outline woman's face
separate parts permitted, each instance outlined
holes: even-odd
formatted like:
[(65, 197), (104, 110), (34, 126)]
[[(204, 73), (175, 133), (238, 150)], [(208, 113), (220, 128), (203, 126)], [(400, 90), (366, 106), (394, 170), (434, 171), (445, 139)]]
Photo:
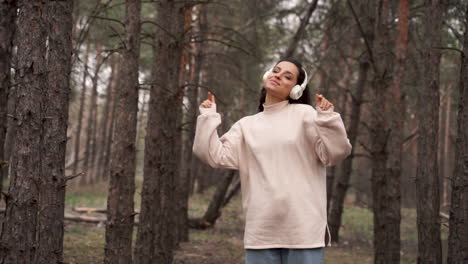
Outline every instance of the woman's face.
[(299, 75), (299, 71), (295, 64), (287, 61), (282, 61), (276, 65), (273, 69), (271, 74), (267, 77), (263, 84), (263, 86), (269, 95), (283, 100), (287, 99), (292, 89), (297, 83), (297, 79)]

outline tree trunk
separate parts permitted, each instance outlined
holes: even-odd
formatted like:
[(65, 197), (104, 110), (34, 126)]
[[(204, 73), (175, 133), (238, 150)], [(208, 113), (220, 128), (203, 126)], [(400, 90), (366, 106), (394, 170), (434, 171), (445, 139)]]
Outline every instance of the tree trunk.
[(288, 47), (283, 56), (284, 57), (292, 57), (294, 54), (298, 46), (299, 41), (302, 39), (306, 28), (309, 23), (310, 18), (312, 14), (316, 8), (318, 3), (318, 0), (313, 0), (308, 7), (307, 11), (305, 15), (301, 20), (301, 22), (296, 32), (288, 46)]
[[(451, 189), (452, 187), (450, 214), (449, 226), (448, 251), (447, 264), (467, 263), (468, 259), (468, 131), (467, 127), (468, 121), (468, 28), (465, 27), (463, 51), (461, 59), (461, 65), (459, 89), (459, 97), (458, 108), (456, 150), (455, 167), (451, 182)], [(465, 14), (465, 20), (468, 24), (468, 7)]]
[[(191, 142), (187, 132), (187, 120), (188, 112), (192, 107), (188, 107), (182, 102), (184, 106), (182, 113), (182, 130), (180, 142), (181, 142), (181, 148), (180, 173), (176, 180), (176, 195), (175, 199), (176, 203), (176, 228), (174, 228), (174, 234), (176, 237), (176, 247), (178, 247), (179, 243), (182, 239), (181, 235), (182, 229), (187, 230), (188, 199), (188, 194), (189, 190), (187, 185), (190, 181), (189, 176), (191, 175), (186, 172), (190, 169)], [(189, 47), (183, 50), (180, 66), (179, 83), (183, 90), (183, 97), (187, 96), (187, 89), (190, 88), (186, 85), (191, 82), (190, 77), (191, 70), (189, 48)], [(192, 26), (191, 22), (192, 18), (192, 8), (187, 8), (184, 15), (185, 16), (184, 23), (184, 30), (187, 34), (192, 35)]]
[(137, 152), (141, 151), (139, 148), (140, 140), (142, 137), (143, 130), (146, 128), (145, 124), (145, 115), (147, 112), (146, 108), (147, 104), (146, 102), (147, 100), (148, 93), (145, 91), (142, 92), (142, 96), (141, 109), (140, 107), (138, 113), (137, 130), (137, 134), (136, 139), (137, 145)]
[(451, 150), (450, 131), (451, 120), (452, 98), (452, 86), (448, 85), (447, 93), (446, 112), (446, 117), (444, 130), (443, 145), (443, 152), (441, 164), (443, 165), (441, 170), (443, 186), (442, 188), (443, 192), (442, 199), (442, 204), (443, 210), (447, 209), (449, 205), (449, 176), (451, 160), (448, 156), (452, 153), (449, 149)]
[(43, 129), (41, 167), (42, 176), (39, 180), (38, 218), (35, 263), (63, 263), (64, 210), (65, 206), (65, 188), (66, 184), (65, 171), (65, 166), (69, 104), (71, 63), (72, 55), (72, 23), (73, 0), (66, 0), (62, 1), (50, 1), (48, 7), (48, 14), (49, 25), (47, 69), (48, 73), (48, 88), (46, 89), (43, 110), (44, 114), (42, 123)]
[(98, 180), (104, 180), (103, 174), (105, 170), (104, 163), (105, 165), (106, 156), (108, 153), (106, 152), (108, 143), (110, 144), (108, 135), (110, 127), (109, 122), (112, 111), (111, 104), (112, 106), (112, 96), (114, 85), (113, 85), (117, 75), (116, 66), (116, 61), (117, 59), (114, 55), (111, 59), (110, 64), (111, 71), (107, 87), (105, 103), (101, 120), (99, 128), (100, 128), (100, 135), (102, 135), (99, 139), (99, 149), (97, 157), (97, 162), (96, 175)]
[[(78, 118), (77, 122), (78, 122), (76, 133), (75, 135), (74, 154), (73, 170), (72, 175), (76, 175), (78, 170), (78, 166), (80, 161), (80, 149), (81, 135), (83, 120), (85, 102), (86, 94), (86, 83), (88, 75), (88, 62), (90, 47), (90, 42), (88, 41), (86, 46), (86, 50), (84, 58), (83, 67), (83, 71), (82, 88), (80, 98), (80, 104), (78, 112)], [(86, 176), (81, 176), (84, 177)]]
[(135, 248), (135, 264), (158, 263), (172, 263), (175, 240), (172, 230), (175, 216), (174, 210), (175, 206), (174, 196), (175, 188), (175, 181), (179, 174), (179, 164), (181, 156), (181, 144), (180, 140), (181, 128), (181, 97), (182, 93), (179, 81), (180, 60), (183, 47), (183, 31), (184, 27), (185, 1), (174, 1), (162, 0), (157, 3), (157, 11), (156, 24), (165, 30), (156, 29), (154, 53), (155, 54), (153, 84), (151, 88), (148, 115), (147, 134), (145, 140), (144, 178), (143, 183), (140, 221)]
[(371, 61), (373, 61), (374, 77), (373, 84), (374, 92), (371, 128), (372, 138), (372, 176), (371, 180), (373, 197), (374, 223), (374, 263), (400, 263), (400, 241), (401, 201), (400, 186), (403, 120), (404, 120), (404, 109), (401, 99), (399, 81), (403, 76), (399, 71), (404, 68), (404, 60), (405, 54), (401, 53), (401, 45), (407, 45), (404, 40), (407, 35), (408, 7), (408, 1), (400, 0), (399, 19), (399, 36), (396, 42), (397, 58), (395, 63), (392, 58), (392, 42), (390, 36), (389, 16), (390, 12), (389, 0), (382, 0), (377, 5), (376, 21)]
[(42, 107), (44, 103), (44, 92), (47, 86), (46, 50), (47, 28), (46, 12), (47, 1), (18, 1), (20, 11), (18, 15), (17, 37), (18, 41), (17, 66), (20, 73), (16, 75), (17, 89), (16, 121), (17, 127), (15, 150), (12, 154), (11, 173), (11, 181), (8, 196), (5, 197), (7, 205), (2, 229), (0, 249), (0, 263), (35, 263), (36, 241), (36, 233), (39, 193), (38, 186), (34, 183), (42, 179), (41, 171), (37, 169), (41, 167), (41, 155), (37, 155), (42, 152), (42, 122), (44, 115)]
[[(111, 109), (112, 109), (109, 122), (109, 128), (107, 129), (106, 142), (105, 158), (103, 166), (102, 179), (106, 181), (110, 174), (110, 169), (111, 149), (114, 135), (113, 131), (115, 121), (117, 104), (116, 101), (116, 87), (119, 87), (120, 78), (115, 78), (111, 86)], [(115, 72), (119, 72), (122, 65), (122, 58), (118, 56), (116, 58), (116, 67)]]
[(224, 201), (222, 206), (225, 207), (232, 199), (232, 198), (238, 194), (241, 188), (241, 183), (240, 178), (239, 178), (234, 186), (226, 196), (225, 200)]
[(16, 95), (16, 124), (18, 128), (16, 136), (16, 146), (13, 155), (11, 170), (11, 181), (8, 195), (6, 197), (6, 211), (1, 233), (0, 263), (62, 263), (64, 202), (66, 180), (64, 173), (66, 138), (68, 110), (69, 82), (72, 50), (71, 43), (71, 23), (72, 1), (57, 2), (41, 1), (19, 1), (18, 30), (18, 73), (16, 77), (17, 88)]
[[(183, 144), (182, 157), (182, 166), (180, 178), (180, 182), (178, 185), (178, 197), (177, 199), (179, 212), (178, 213), (178, 241), (189, 241), (188, 218), (188, 214), (191, 174), (191, 164), (193, 137), (193, 131), (194, 127), (193, 120), (193, 114), (197, 115), (198, 107), (195, 101), (197, 100), (196, 93), (197, 86), (193, 85), (195, 77), (195, 70), (196, 62), (194, 62), (194, 57), (188, 51), (184, 51), (183, 57), (184, 57), (181, 70), (181, 80), (180, 85), (184, 86), (186, 96), (187, 96), (190, 104), (186, 107), (185, 118), (186, 127), (182, 140)], [(199, 14), (194, 6), (192, 9), (188, 9), (185, 15), (185, 31), (192, 35), (194, 34), (190, 28), (192, 25), (191, 21), (193, 12), (198, 18)], [(196, 54), (196, 44), (190, 44), (190, 51)], [(184, 71), (186, 65), (189, 65), (189, 72)], [(196, 104), (191, 104), (194, 100)]]
[(425, 0), (424, 35), (422, 53), (423, 75), (423, 80), (422, 84), (419, 88), (418, 105), (419, 126), (417, 170), (415, 182), (416, 186), (417, 204), (418, 248), (418, 263), (433, 264), (442, 263), (442, 253), (440, 225), (441, 225), (439, 213), (440, 207), (440, 180), (438, 174), (438, 161), (437, 157), (438, 145), (438, 123), (437, 123), (439, 111), (439, 69), (441, 53), (437, 47), (440, 46), (440, 37), (444, 8), (442, 0)]
[(92, 81), (92, 89), (90, 101), (90, 109), (88, 113), (87, 125), (86, 132), (87, 136), (83, 166), (83, 170), (85, 171), (85, 175), (81, 176), (80, 185), (93, 182), (93, 173), (92, 171), (94, 163), (94, 156), (96, 141), (97, 134), (96, 132), (95, 121), (98, 117), (97, 116), (98, 113), (97, 104), (98, 91), (97, 90), (98, 80), (100, 68), (102, 65), (101, 46), (96, 44), (96, 59), (94, 71)]
[[(11, 165), (11, 153), (13, 152), (14, 144), (14, 140), (16, 133), (16, 122), (14, 118), (7, 118), (7, 128), (4, 145), (4, 160), (6, 163), (3, 168), (3, 172), (4, 180), (9, 177), (9, 169)], [(16, 100), (16, 87), (11, 86), (9, 89), (8, 94), (7, 110), (10, 117), (15, 116)]]
[(0, 2), (0, 193), (3, 188), (3, 181), (7, 174), (7, 168), (9, 163), (4, 152), (6, 148), (4, 148), (6, 140), (8, 117), (7, 119), (9, 90), (11, 85), (10, 80), (11, 60), (12, 56), (13, 38), (15, 30), (15, 21), (17, 8), (16, 5), (16, 0), (8, 0)]
[(107, 207), (106, 242), (104, 263), (112, 264), (117, 263), (127, 264), (132, 262), (132, 239), (134, 219), (134, 199), (135, 185), (136, 151), (137, 118), (138, 110), (139, 86), (138, 76), (139, 70), (140, 36), (140, 20), (141, 4), (140, 0), (126, 0), (126, 36), (123, 54), (123, 59), (126, 63), (126, 67), (120, 67), (119, 75), (120, 79), (119, 85), (117, 89), (116, 105), (116, 112), (114, 132), (114, 139), (112, 143), (112, 148), (110, 170), (110, 180)]
[(189, 226), (193, 228), (204, 229), (212, 227), (215, 225), (216, 221), (221, 215), (221, 209), (223, 206), (226, 199), (226, 194), (230, 185), (236, 174), (236, 171), (232, 170), (224, 177), (219, 183), (215, 193), (212, 198), (207, 210), (202, 218), (196, 219), (190, 219)]
[[(352, 166), (353, 154), (356, 148), (353, 148), (350, 156), (345, 160), (341, 166), (341, 171), (336, 180), (335, 190), (333, 192), (333, 197), (330, 210), (330, 230), (332, 241), (338, 243), (339, 241), (339, 231), (341, 224), (341, 218), (343, 210), (343, 206), (346, 194), (349, 184)], [(348, 137), (352, 145), (355, 146), (358, 132), (358, 124), (359, 126), (362, 99), (364, 88), (367, 82), (367, 74), (369, 67), (369, 61), (361, 61), (359, 67), (359, 75), (355, 91), (352, 97), (352, 106), (350, 120), (350, 124), (348, 133)]]

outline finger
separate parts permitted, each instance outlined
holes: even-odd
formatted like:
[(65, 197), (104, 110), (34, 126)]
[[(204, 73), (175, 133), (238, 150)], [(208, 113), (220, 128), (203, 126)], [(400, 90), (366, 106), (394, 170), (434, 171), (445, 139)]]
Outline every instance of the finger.
[(321, 100), (321, 98), (319, 94), (315, 94), (316, 104), (317, 105), (319, 105)]
[(210, 92), (208, 92), (208, 99), (211, 103), (215, 103), (215, 100), (214, 95)]

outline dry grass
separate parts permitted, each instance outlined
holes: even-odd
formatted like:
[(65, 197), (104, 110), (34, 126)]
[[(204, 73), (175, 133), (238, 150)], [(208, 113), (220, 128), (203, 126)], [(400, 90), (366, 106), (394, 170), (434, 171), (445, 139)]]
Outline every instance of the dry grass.
[[(190, 230), (190, 241), (182, 243), (175, 256), (175, 264), (244, 264), (243, 235), (244, 222), (242, 215), (240, 197), (236, 197), (223, 211), (222, 215), (213, 229), (205, 230)], [(365, 208), (346, 205), (343, 220), (343, 227), (340, 239), (341, 244), (326, 248), (325, 255), (326, 263), (337, 264), (362, 264), (373, 263), (372, 234), (372, 212)], [(104, 243), (104, 226), (85, 224), (67, 223), (65, 233), (65, 263), (74, 263), (87, 264), (102, 263)], [(403, 218), (401, 228), (402, 239), (401, 264), (407, 264), (415, 263), (417, 246), (416, 214), (414, 209), (402, 209)], [(105, 207), (106, 197), (105, 186), (95, 185), (91, 187), (70, 190), (67, 195), (67, 211), (73, 206), (86, 206)], [(194, 195), (190, 201), (190, 215), (195, 216), (202, 215), (207, 206), (214, 189), (210, 189), (203, 195)], [(446, 239), (447, 228), (443, 227), (443, 238)]]

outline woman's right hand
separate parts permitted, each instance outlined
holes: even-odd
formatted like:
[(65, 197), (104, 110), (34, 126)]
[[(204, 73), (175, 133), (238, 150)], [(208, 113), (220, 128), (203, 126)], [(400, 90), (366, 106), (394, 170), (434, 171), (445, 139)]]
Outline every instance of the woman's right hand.
[(202, 102), (201, 105), (202, 107), (207, 108), (211, 108), (214, 103), (215, 105), (215, 99), (214, 95), (211, 94), (211, 92), (208, 92), (208, 99)]

